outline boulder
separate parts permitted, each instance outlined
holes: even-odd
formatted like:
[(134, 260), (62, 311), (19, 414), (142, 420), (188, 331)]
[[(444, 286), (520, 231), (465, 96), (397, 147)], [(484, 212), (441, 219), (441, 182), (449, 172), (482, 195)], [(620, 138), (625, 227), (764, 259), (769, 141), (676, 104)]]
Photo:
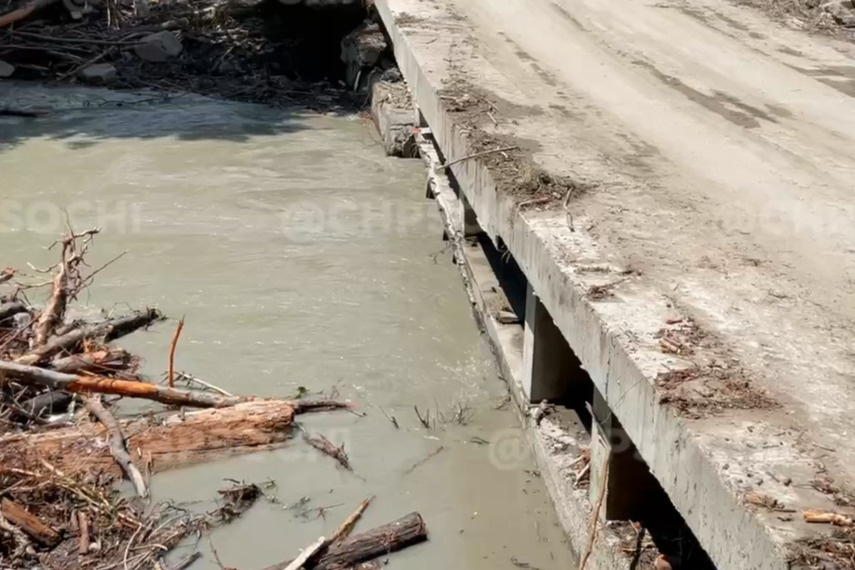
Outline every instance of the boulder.
[(140, 58), (146, 61), (157, 62), (163, 62), (180, 55), (183, 49), (181, 41), (175, 33), (165, 30), (144, 37), (140, 41), (134, 48), (136, 55)]
[(855, 5), (852, 0), (830, 0), (821, 4), (820, 7), (823, 11), (831, 16), (837, 24), (841, 25), (848, 28), (855, 28)]
[(0, 78), (8, 78), (13, 74), (15, 70), (15, 66), (4, 61), (0, 60)]
[(115, 80), (117, 75), (117, 70), (112, 64), (105, 63), (90, 65), (80, 70), (77, 75), (80, 80), (86, 83), (100, 85), (108, 84)]
[(362, 76), (380, 63), (381, 57), (387, 49), (385, 37), (381, 29), (377, 23), (366, 21), (342, 39), (341, 44), (341, 60), (347, 65), (345, 82), (355, 90), (360, 90), (362, 83)]

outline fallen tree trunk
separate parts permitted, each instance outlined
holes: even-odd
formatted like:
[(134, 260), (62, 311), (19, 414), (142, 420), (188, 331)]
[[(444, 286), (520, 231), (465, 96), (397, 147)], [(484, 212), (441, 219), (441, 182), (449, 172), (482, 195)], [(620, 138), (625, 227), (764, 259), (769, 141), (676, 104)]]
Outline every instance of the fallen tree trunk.
[[(239, 404), (229, 408), (171, 415), (154, 424), (151, 418), (118, 421), (121, 432), (126, 436), (127, 448), (132, 456), (146, 465), (146, 470), (157, 472), (233, 455), (281, 447), (290, 437), (290, 428), (294, 415), (293, 407), (289, 401), (258, 401)], [(31, 434), (18, 434), (0, 439), (0, 474), (7, 467), (29, 468), (44, 459), (58, 470), (67, 473), (83, 470), (119, 478), (122, 474), (108, 448), (102, 442), (109, 437), (108, 431), (101, 423), (84, 423), (76, 426)]]
[[(353, 567), (387, 554), (427, 540), (427, 528), (420, 514), (414, 512), (393, 522), (356, 535), (332, 545), (322, 554), (314, 560), (310, 560), (304, 567), (308, 570), (333, 570)], [(283, 570), (288, 567), (290, 561), (276, 564), (264, 570)]]
[(155, 309), (148, 309), (143, 312), (90, 325), (81, 327), (59, 336), (55, 336), (44, 344), (15, 359), (16, 363), (26, 365), (35, 365), (43, 362), (64, 350), (71, 350), (85, 340), (99, 338), (110, 341), (149, 325), (162, 317), (161, 313)]

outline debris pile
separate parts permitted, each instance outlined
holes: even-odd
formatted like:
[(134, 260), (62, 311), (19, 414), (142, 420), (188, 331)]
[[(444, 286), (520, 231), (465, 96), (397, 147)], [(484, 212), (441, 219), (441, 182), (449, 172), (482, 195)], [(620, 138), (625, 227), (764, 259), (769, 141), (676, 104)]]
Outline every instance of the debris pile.
[(15, 8), (14, 0), (0, 19), (0, 77), (72, 81), (123, 88), (157, 88), (172, 92), (184, 91), (268, 104), (299, 104), (321, 110), (356, 107), (363, 100), (342, 83), (347, 67), (342, 60), (341, 40), (367, 16), (362, 4), (333, 7), (311, 7), (273, 0), (38, 0)]
[[(174, 371), (175, 345), (183, 323), (179, 323), (169, 356), (169, 372), (160, 384), (146, 381), (139, 373), (139, 359), (110, 342), (164, 320), (159, 310), (148, 308), (91, 321), (71, 317), (70, 306), (109, 263), (93, 269), (85, 260), (99, 230), (76, 232), (69, 226), (69, 233), (50, 247), (59, 253), (59, 262), (47, 269), (33, 269), (40, 282), (29, 282), (12, 268), (0, 271), (0, 567), (69, 569), (86, 567), (136, 569), (168, 566), (161, 559), (188, 536), (229, 522), (243, 514), (263, 493), (257, 485), (237, 483), (221, 491), (216, 510), (197, 514), (173, 504), (150, 505), (148, 501), (152, 474), (237, 453), (274, 449), (288, 443), (296, 414), (352, 407), (349, 403), (328, 399), (277, 400), (233, 395), (214, 385)], [(330, 540), (322, 539), (311, 552), (303, 551), (302, 568), (350, 567), (427, 538), (424, 524), (417, 512), (373, 531), (346, 538), (368, 504), (366, 500)], [(140, 398), (161, 404), (161, 408), (131, 415), (118, 405), (122, 398)], [(27, 295), (45, 286), (50, 292), (43, 308), (32, 305)], [(344, 449), (316, 445), (346, 465)], [(124, 477), (130, 482), (134, 493), (120, 493), (115, 484)], [(200, 556), (194, 553), (177, 566), (184, 568)], [(287, 563), (276, 567), (298, 568)]]

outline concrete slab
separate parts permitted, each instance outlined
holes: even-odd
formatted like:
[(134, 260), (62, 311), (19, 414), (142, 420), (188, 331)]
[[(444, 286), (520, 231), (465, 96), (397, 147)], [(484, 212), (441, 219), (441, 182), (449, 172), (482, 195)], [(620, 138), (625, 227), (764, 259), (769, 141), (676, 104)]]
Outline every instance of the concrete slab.
[[(459, 124), (441, 90), (469, 85), (496, 107), (495, 121), (475, 128), (525, 147), (544, 171), (579, 181), (588, 191), (562, 208), (519, 207), (517, 198), (496, 188), (506, 173), (485, 157), (463, 160), (451, 167), (486, 233), (507, 245), (542, 302), (673, 503), (719, 568), (787, 569), (797, 539), (830, 535), (832, 528), (802, 524), (798, 511), (806, 507), (848, 512), (846, 487), (855, 480), (853, 376), (855, 231), (850, 193), (855, 166), (855, 114), (850, 113), (853, 47), (783, 29), (750, 12), (708, 0), (695, 8), (679, 2), (595, 1), (377, 0), (376, 5), (394, 42), (397, 61), (448, 162), (473, 154), (472, 124)], [(843, 492), (814, 483), (830, 477)], [(781, 508), (797, 512), (783, 517)]]

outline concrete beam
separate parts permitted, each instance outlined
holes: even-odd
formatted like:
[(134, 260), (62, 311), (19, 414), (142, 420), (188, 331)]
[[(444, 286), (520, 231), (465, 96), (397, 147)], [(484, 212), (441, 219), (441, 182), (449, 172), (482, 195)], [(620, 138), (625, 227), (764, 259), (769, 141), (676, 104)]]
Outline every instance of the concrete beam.
[[(594, 383), (666, 493), (718, 567), (723, 569), (782, 570), (788, 567), (787, 545), (806, 531), (797, 521), (782, 522), (775, 513), (746, 507), (745, 493), (758, 485), (751, 479), (754, 473), (775, 473), (774, 478), (763, 477), (762, 492), (783, 499), (790, 508), (835, 508), (829, 497), (808, 488), (783, 485), (780, 481), (810, 480), (816, 475), (815, 458), (807, 453), (787, 417), (750, 410), (729, 409), (717, 417), (694, 419), (681, 416), (677, 407), (663, 403), (659, 375), (692, 367), (692, 363), (662, 352), (657, 339), (667, 315), (676, 313), (670, 298), (651, 279), (627, 278), (618, 256), (585, 230), (585, 223), (577, 218), (573, 232), (568, 229), (564, 212), (520, 210), (514, 198), (498, 191), (486, 160), (472, 159), (451, 167), (482, 227), (495, 243), (500, 237), (519, 264), (540, 301), (589, 374)], [(441, 2), (425, 3), (414, 0), (377, 0), (376, 5), (394, 44), (396, 59), (446, 159), (450, 161), (474, 154), (465, 125), (458, 124), (454, 114), (447, 111), (440, 94), (450, 79), (464, 76), (478, 83), (480, 89), (497, 93), (499, 98), (524, 106), (526, 99), (476, 48), (477, 42), (467, 41), (472, 32), (465, 21), (451, 13)], [(518, 137), (527, 140), (556, 129), (543, 112), (525, 118), (526, 133), (517, 128)], [(591, 289), (605, 286), (611, 294), (607, 300), (590, 296)], [(771, 440), (777, 442), (773, 451), (767, 447)], [(587, 157), (591, 164), (603, 157)]]
[(526, 291), (523, 364), (523, 390), (530, 403), (538, 403), (544, 400), (557, 401), (566, 398), (572, 391), (574, 383), (578, 382), (583, 373), (579, 368), (578, 363), (569, 346), (546, 309), (529, 283)]

